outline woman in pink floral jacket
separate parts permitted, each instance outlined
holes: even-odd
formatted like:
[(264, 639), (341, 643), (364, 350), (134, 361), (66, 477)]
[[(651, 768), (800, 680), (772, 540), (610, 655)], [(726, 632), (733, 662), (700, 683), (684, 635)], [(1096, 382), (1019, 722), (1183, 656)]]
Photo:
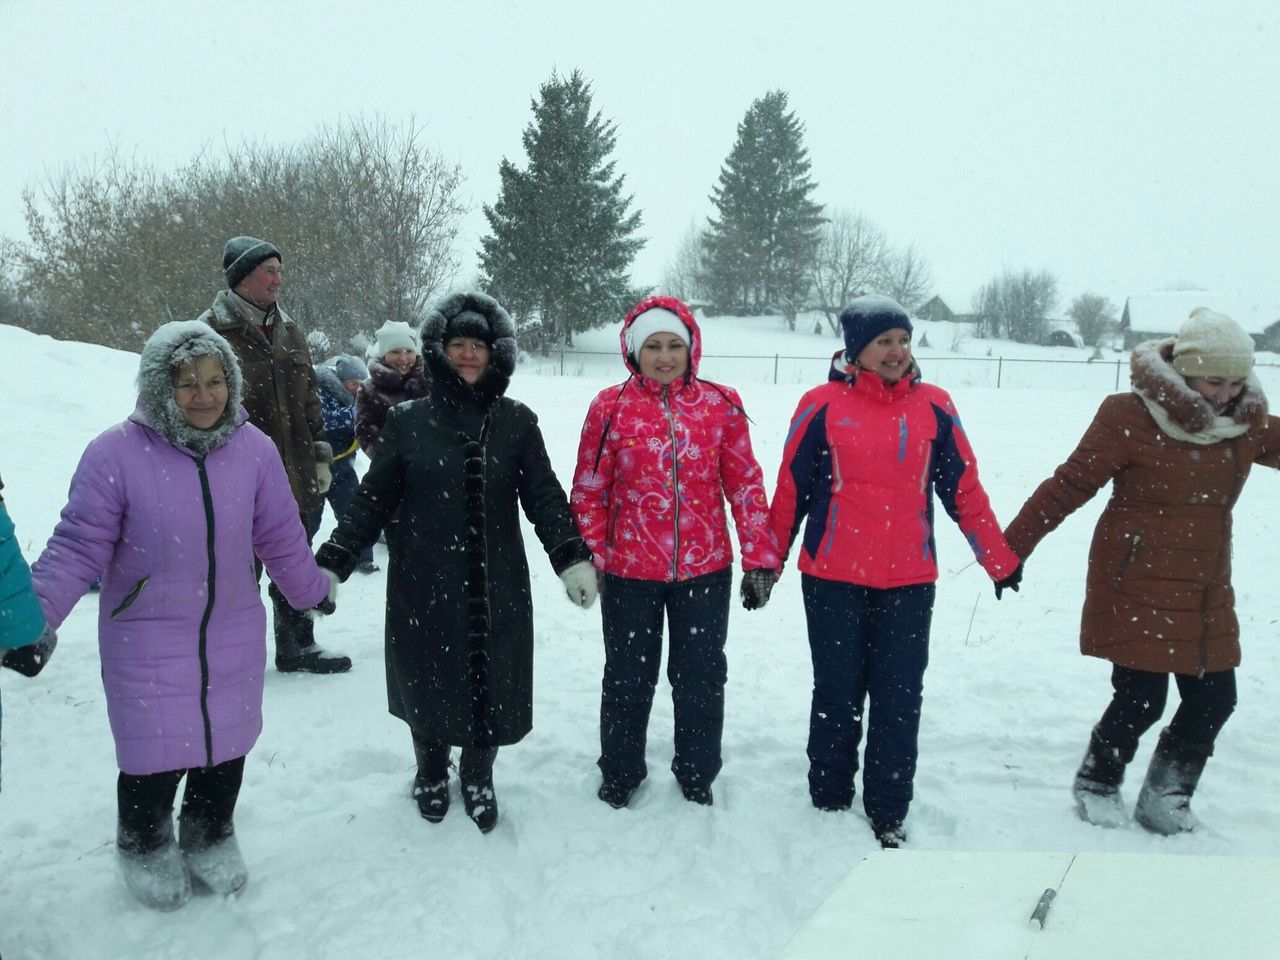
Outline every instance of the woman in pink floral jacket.
[(602, 613), (606, 660), (602, 687), (600, 800), (623, 808), (646, 775), (645, 752), (646, 730), (660, 664), (664, 612), (671, 628), (668, 668), (675, 713), (675, 752), (672, 769), (687, 801), (711, 804), (711, 785), (719, 771), (726, 661), (724, 654), (730, 600), (733, 553), (727, 527), (726, 499), (737, 529), (743, 564), (742, 600), (748, 610), (764, 606), (780, 566), (780, 554), (770, 526), (761, 470), (752, 451), (746, 415), (736, 390), (697, 377), (702, 342), (698, 326), (687, 306), (675, 298), (655, 295), (640, 302), (625, 318), (620, 339), (629, 379), (601, 392), (591, 404), (583, 428), (571, 498), (575, 519), (602, 575)]

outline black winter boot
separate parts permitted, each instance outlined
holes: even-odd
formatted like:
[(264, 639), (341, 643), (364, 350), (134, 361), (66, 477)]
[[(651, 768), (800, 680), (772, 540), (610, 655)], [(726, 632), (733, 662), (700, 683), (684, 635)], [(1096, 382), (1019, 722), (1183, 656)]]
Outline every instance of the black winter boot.
[(495, 827), (498, 819), (498, 807), (491, 774), (475, 783), (462, 783), (462, 790), (464, 802), (467, 813), (482, 833), (488, 833)]
[(883, 849), (897, 849), (906, 843), (907, 838), (904, 826), (901, 821), (882, 821), (873, 823), (873, 833)]
[(488, 833), (496, 826), (499, 814), (493, 780), (493, 766), (497, 753), (497, 747), (485, 748), (464, 748), (459, 763), (459, 773), (464, 804), (467, 813), (482, 833)]
[(416, 734), (413, 738), (417, 766), (412, 793), (422, 818), (432, 823), (441, 823), (447, 814), (450, 804), (449, 785), (450, 745), (420, 738)]
[(1099, 736), (1095, 728), (1085, 755), (1075, 777), (1072, 790), (1078, 815), (1084, 821), (1098, 826), (1110, 828), (1123, 826), (1128, 819), (1119, 791), (1127, 763), (1132, 757), (1123, 756), (1120, 750), (1104, 742)]
[(1167, 835), (1193, 831), (1200, 825), (1189, 806), (1208, 757), (1212, 754), (1212, 746), (1181, 742), (1166, 727), (1161, 733), (1136, 804), (1134, 817), (1141, 826), (1155, 833)]
[(303, 672), (319, 674), (341, 673), (350, 670), (352, 663), (350, 658), (342, 655), (328, 654), (315, 644), (312, 621), (305, 613), (292, 608), (273, 582), (268, 586), (268, 593), (272, 603), (276, 651), (275, 666), (281, 672)]

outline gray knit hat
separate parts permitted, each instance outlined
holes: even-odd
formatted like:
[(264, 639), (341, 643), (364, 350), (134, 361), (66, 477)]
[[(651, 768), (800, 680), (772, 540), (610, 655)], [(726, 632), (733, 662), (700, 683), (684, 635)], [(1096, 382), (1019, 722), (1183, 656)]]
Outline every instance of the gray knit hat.
[(224, 247), (223, 258), (223, 269), (228, 288), (232, 290), (262, 262), (273, 257), (283, 261), (283, 255), (276, 246), (267, 241), (247, 236), (237, 236), (227, 241)]
[(337, 355), (329, 361), (328, 365), (332, 368), (340, 380), (358, 379), (363, 380), (369, 376), (368, 369), (364, 361), (352, 355)]

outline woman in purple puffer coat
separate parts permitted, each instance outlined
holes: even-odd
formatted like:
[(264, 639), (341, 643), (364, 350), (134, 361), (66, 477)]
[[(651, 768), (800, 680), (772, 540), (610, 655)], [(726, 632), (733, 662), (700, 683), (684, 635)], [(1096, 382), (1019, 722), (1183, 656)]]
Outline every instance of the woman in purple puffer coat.
[[(142, 349), (135, 412), (91, 442), (77, 467), (59, 523), (31, 574), (48, 625), (56, 630), (101, 572), (98, 622), (103, 681), (118, 763), (118, 854), (127, 886), (140, 901), (156, 909), (175, 909), (189, 898), (193, 883), (224, 895), (238, 892), (248, 879), (231, 824), (246, 757), (261, 730), (267, 620), (254, 570), (255, 554), (295, 609), (332, 608), (332, 582), (314, 563), (279, 454), (271, 440), (249, 422), (240, 402), (242, 383), (238, 362), (228, 342), (203, 322), (170, 322), (159, 328)], [(171, 814), (179, 782), (188, 779), (175, 842)]]

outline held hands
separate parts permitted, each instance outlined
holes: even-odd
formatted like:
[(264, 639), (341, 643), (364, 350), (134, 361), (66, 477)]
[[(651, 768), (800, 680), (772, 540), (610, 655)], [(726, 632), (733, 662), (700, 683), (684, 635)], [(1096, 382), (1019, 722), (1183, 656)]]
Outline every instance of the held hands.
[(994, 588), (997, 600), (1001, 600), (1003, 590), (1007, 589), (1017, 592), (1022, 578), (1024, 564), (1021, 560), (1014, 571), (1005, 578), (994, 583)]
[(33, 677), (39, 674), (57, 646), (57, 637), (54, 631), (46, 626), (42, 634), (34, 643), (7, 650), (0, 660), (0, 666), (7, 667), (16, 671), (27, 677)]
[(763, 568), (756, 568), (745, 573), (742, 580), (740, 591), (743, 607), (748, 610), (753, 610), (762, 608), (767, 604), (773, 587), (780, 575), (779, 571)]
[(568, 598), (575, 604), (584, 609), (590, 608), (595, 601), (598, 591), (596, 570), (592, 562), (583, 560), (575, 563), (559, 574), (565, 587)]
[(312, 445), (315, 462), (316, 486), (317, 493), (321, 496), (326, 495), (332, 484), (332, 474), (333, 452), (330, 444), (325, 441), (314, 441)]
[(336, 598), (339, 579), (335, 572), (325, 567), (319, 567), (329, 580), (330, 586), (326, 597), (305, 613), (313, 622), (323, 616), (332, 615), (336, 610)]
[(316, 478), (316, 485), (317, 493), (322, 496), (328, 493), (332, 483), (332, 474), (330, 464), (322, 461), (317, 461), (315, 466)]

